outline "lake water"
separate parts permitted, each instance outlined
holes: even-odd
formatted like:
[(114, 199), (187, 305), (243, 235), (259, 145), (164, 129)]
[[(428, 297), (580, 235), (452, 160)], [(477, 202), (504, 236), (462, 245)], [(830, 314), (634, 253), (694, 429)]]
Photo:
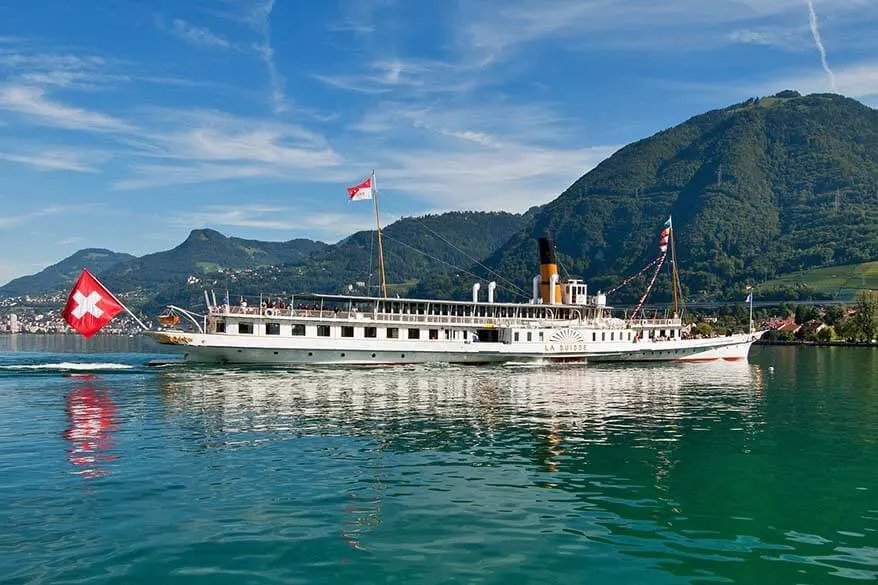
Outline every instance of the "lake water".
[(827, 583), (878, 578), (878, 349), (754, 347), (749, 364), (721, 363), (631, 366), (316, 368), (288, 369), (147, 368), (153, 347), (136, 338), (0, 337), (0, 580), (9, 583), (769, 583)]

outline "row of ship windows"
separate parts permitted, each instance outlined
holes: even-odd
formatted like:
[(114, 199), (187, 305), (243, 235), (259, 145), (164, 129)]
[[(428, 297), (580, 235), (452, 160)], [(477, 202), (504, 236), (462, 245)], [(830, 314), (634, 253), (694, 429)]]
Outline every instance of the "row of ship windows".
[[(599, 332), (591, 331), (591, 342), (604, 341), (632, 341), (633, 337), (632, 331), (605, 331)], [(524, 332), (514, 331), (513, 336), (513, 342), (527, 341), (531, 342), (537, 340), (544, 341), (544, 332)], [(461, 331), (443, 330), (443, 336), (445, 340), (468, 340), (468, 331)], [(243, 322), (237, 324), (237, 334), (254, 334), (254, 323)], [(281, 335), (281, 327), (279, 323), (265, 323), (265, 335)], [(316, 333), (317, 337), (332, 337), (332, 326), (326, 325), (316, 325)], [(351, 326), (339, 326), (340, 338), (355, 338), (355, 328)], [(384, 339), (398, 339), (400, 335), (400, 328), (389, 327), (384, 330)], [(422, 330), (414, 328), (405, 329), (407, 338), (411, 340), (422, 339)], [(294, 336), (306, 336), (306, 328), (304, 324), (293, 324), (290, 333)], [(363, 338), (378, 338), (378, 327), (363, 327)], [(428, 329), (423, 339), (438, 340), (440, 336), (440, 329)], [(657, 332), (657, 338), (675, 338), (675, 330)], [(226, 333), (226, 324), (222, 322), (217, 322), (216, 327), (216, 333)], [(655, 333), (651, 332), (649, 337), (654, 337)]]
[[(445, 340), (460, 339), (468, 340), (468, 332), (445, 330), (444, 334)], [(281, 335), (280, 323), (265, 323), (265, 335)], [(328, 325), (316, 325), (316, 333), (317, 337), (332, 337), (332, 327)], [(237, 323), (237, 330), (238, 334), (254, 334), (254, 323)], [(400, 328), (385, 328), (384, 333), (384, 338), (397, 340), (400, 336)], [(340, 336), (344, 338), (353, 338), (355, 328), (351, 326), (339, 326)], [(363, 338), (378, 338), (378, 327), (363, 327)], [(291, 335), (296, 336), (306, 336), (305, 324), (294, 324), (291, 329)], [(407, 338), (413, 340), (422, 339), (421, 329), (407, 329)], [(425, 339), (438, 340), (440, 333), (438, 329), (428, 329)], [(216, 333), (226, 333), (225, 323), (219, 321), (216, 326)]]

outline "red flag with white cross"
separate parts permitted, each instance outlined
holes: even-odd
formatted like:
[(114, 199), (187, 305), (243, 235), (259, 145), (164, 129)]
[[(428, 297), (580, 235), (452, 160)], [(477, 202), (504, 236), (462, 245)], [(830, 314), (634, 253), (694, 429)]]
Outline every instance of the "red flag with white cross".
[(125, 309), (106, 288), (98, 282), (87, 269), (83, 269), (82, 273), (71, 291), (62, 314), (67, 323), (84, 337), (89, 338), (93, 336), (119, 313)]

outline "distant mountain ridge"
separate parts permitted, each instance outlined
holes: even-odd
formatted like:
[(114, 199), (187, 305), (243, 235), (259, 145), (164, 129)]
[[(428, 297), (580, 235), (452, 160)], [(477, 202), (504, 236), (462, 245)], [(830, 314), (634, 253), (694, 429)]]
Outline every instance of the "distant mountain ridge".
[(328, 246), (322, 242), (305, 239), (296, 239), (283, 242), (273, 242), (229, 237), (211, 229), (197, 229), (192, 231), (184, 242), (170, 250), (146, 255), (114, 266), (105, 273), (103, 280), (107, 286), (122, 291), (153, 288), (195, 275), (209, 274), (220, 269), (241, 269), (280, 264), (304, 262), (311, 254)]
[[(342, 292), (349, 284), (368, 283), (371, 268), (373, 293), (380, 282), (375, 231), (360, 231), (332, 245), (299, 238), (286, 242), (269, 242), (228, 237), (213, 229), (198, 229), (191, 232), (181, 244), (170, 250), (137, 257), (126, 255), (124, 260), (101, 269), (101, 280), (117, 293), (139, 291), (147, 304), (182, 303), (199, 298), (205, 284), (227, 287), (232, 284), (236, 294), (276, 293), (282, 291)], [(461, 271), (488, 256), (526, 225), (526, 216), (503, 212), (450, 212), (442, 214), (401, 219), (383, 228), (386, 275), (390, 285), (407, 282), (408, 287), (425, 276)], [(0, 288), (0, 294), (7, 296), (27, 294), (31, 277), (22, 277), (23, 282), (7, 291), (7, 287)], [(48, 280), (40, 292), (66, 289), (72, 284), (73, 278)], [(192, 275), (200, 280), (197, 287), (188, 286), (187, 281)], [(81, 256), (82, 251), (63, 261), (59, 265)], [(229, 271), (235, 271), (234, 280), (230, 282)]]
[(35, 274), (17, 278), (0, 287), (0, 294), (7, 296), (18, 296), (43, 294), (69, 288), (80, 274), (83, 268), (87, 268), (97, 276), (103, 276), (106, 271), (116, 265), (135, 259), (133, 255), (111, 251), (106, 249), (90, 248), (80, 250), (57, 263), (50, 266)]

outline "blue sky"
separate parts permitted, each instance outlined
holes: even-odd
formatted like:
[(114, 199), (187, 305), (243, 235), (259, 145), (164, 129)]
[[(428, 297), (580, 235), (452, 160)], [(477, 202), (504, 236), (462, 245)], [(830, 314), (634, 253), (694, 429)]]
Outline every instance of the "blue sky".
[(331, 242), (373, 223), (369, 203), (346, 203), (345, 189), (376, 169), (385, 218), (457, 209), (500, 209), (520, 211), (555, 198), (569, 184), (619, 147), (709, 109), (788, 88), (806, 92), (834, 90), (878, 107), (878, 0), (813, 0), (813, 18), (807, 0), (211, 0), (25, 0), (0, 3), (0, 282), (36, 271), (84, 247), (104, 247), (137, 255), (173, 247), (194, 228), (211, 227), (229, 235), (272, 240), (309, 237)]

